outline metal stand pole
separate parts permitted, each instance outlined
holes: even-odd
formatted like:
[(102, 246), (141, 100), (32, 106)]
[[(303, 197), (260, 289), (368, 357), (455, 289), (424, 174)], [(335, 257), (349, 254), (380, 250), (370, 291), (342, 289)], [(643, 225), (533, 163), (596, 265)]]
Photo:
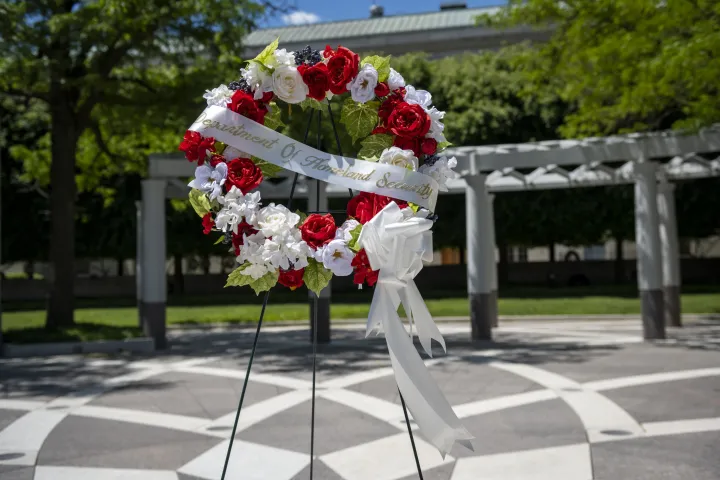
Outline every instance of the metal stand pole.
[[(266, 307), (269, 300), (270, 290), (268, 290), (265, 295), (252, 347), (245, 378), (238, 405), (226, 456), (221, 478), (221, 480), (225, 480), (238, 423), (246, 391), (253, 362)], [(296, 185), (298, 180), (298, 174), (296, 173), (291, 187), (291, 191), (288, 202), (288, 210), (292, 207)], [(307, 142), (309, 131), (313, 115), (312, 111), (309, 116), (304, 138), (304, 142)]]

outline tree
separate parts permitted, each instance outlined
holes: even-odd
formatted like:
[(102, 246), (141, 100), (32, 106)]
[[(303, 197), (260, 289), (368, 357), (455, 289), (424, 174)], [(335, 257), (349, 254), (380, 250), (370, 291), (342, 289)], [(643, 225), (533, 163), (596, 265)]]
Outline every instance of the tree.
[[(111, 152), (104, 137), (119, 123), (134, 134), (128, 139), (140, 145), (154, 142), (145, 136), (155, 126), (168, 127), (176, 113), (188, 105), (188, 99), (198, 99), (197, 86), (204, 85), (221, 69), (239, 66), (239, 58), (232, 53), (239, 51), (241, 40), (265, 6), (248, 0), (152, 0), (148, 1), (124, 0), (85, 1), (79, 0), (45, 0), (36, 2), (24, 1), (8, 1), (0, 4), (0, 50), (4, 51), (0, 64), (0, 93), (22, 99), (34, 99), (44, 102), (49, 116), (50, 135), (42, 139), (49, 146), (51, 162), (49, 172), (51, 215), (51, 235), (50, 256), (53, 272), (46, 322), (49, 327), (72, 324), (74, 320), (73, 282), (74, 278), (76, 197), (78, 188), (76, 173), (78, 153), (85, 149), (98, 148), (122, 172), (121, 158)], [(144, 110), (145, 116), (125, 117), (133, 108)], [(91, 170), (96, 166), (90, 161), (84, 168)], [(124, 138), (115, 138), (121, 144)]]
[(479, 22), (496, 26), (529, 25), (543, 28), (554, 27), (554, 33), (548, 42), (537, 47), (534, 60), (519, 64), (530, 81), (537, 86), (543, 86), (552, 78), (562, 86), (559, 92), (562, 99), (577, 106), (568, 116), (560, 130), (565, 137), (602, 136), (620, 132), (683, 128), (694, 129), (720, 121), (720, 90), (717, 79), (720, 75), (720, 3), (715, 0), (572, 0), (510, 0), (508, 6), (497, 15), (478, 18)]

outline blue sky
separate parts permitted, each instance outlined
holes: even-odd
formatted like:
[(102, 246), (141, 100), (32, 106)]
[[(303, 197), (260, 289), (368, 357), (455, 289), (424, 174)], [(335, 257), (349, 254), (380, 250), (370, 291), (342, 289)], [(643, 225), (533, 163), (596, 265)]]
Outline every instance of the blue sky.
[[(294, 24), (303, 24), (337, 20), (365, 18), (369, 17), (369, 8), (373, 4), (373, 0), (295, 0), (295, 9), (287, 15), (268, 19), (262, 26), (280, 26)], [(384, 7), (385, 15), (393, 15), (434, 11), (439, 10), (439, 5), (445, 0), (378, 0), (377, 3)], [(466, 2), (469, 8), (488, 6), (494, 6), (505, 3), (504, 0), (470, 0)]]

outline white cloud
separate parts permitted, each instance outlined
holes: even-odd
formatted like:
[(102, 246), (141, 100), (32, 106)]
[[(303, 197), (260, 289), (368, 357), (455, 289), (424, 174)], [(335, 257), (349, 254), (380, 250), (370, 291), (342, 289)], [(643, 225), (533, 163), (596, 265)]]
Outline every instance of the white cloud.
[(297, 11), (292, 13), (282, 16), (282, 19), (285, 24), (292, 25), (300, 25), (316, 23), (320, 21), (320, 17), (314, 13), (302, 11)]

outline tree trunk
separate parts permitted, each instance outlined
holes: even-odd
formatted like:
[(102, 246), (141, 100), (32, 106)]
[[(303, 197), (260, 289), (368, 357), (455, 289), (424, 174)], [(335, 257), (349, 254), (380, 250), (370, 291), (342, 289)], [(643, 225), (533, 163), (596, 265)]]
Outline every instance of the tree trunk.
[(74, 116), (73, 103), (68, 92), (64, 91), (60, 82), (56, 80), (51, 82), (50, 93), (51, 103), (50, 107), (51, 117), (51, 168), (50, 172), (51, 190), (50, 194), (51, 216), (51, 229), (49, 258), (51, 266), (50, 288), (46, 320), (46, 328), (74, 325), (75, 237), (75, 213), (76, 187), (75, 171), (78, 134)]
[(458, 246), (459, 256), (459, 264), (461, 265), (465, 265), (466, 261), (465, 256), (465, 248), (463, 245), (459, 245), (461, 246)]
[(116, 259), (117, 265), (117, 271), (116, 273), (118, 277), (120, 277), (124, 276), (124, 258), (117, 257), (119, 258)]
[(201, 256), (201, 258), (202, 268), (205, 275), (209, 275), (210, 273), (210, 269), (211, 265), (210, 256), (206, 254)]
[(173, 254), (174, 270), (173, 277), (174, 289), (174, 293), (179, 294), (183, 294), (184, 292), (183, 260), (182, 254)]
[(551, 263), (555, 263), (556, 261), (556, 250), (554, 242), (552, 242), (548, 245), (549, 253), (549, 262)]
[(614, 275), (614, 279), (616, 284), (621, 284), (625, 281), (624, 263), (623, 240), (621, 237), (615, 237), (615, 246), (616, 254), (615, 252)]

